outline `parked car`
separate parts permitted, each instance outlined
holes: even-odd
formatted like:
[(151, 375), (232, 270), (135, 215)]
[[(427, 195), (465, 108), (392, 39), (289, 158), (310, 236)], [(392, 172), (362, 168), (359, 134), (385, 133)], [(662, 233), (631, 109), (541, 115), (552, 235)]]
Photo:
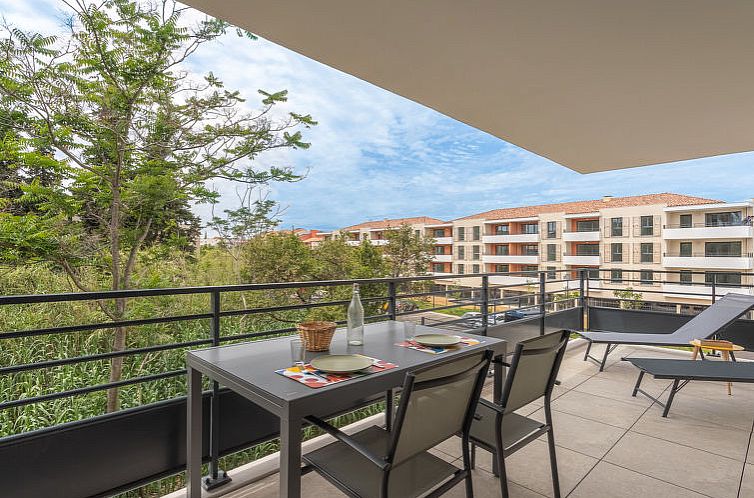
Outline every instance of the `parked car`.
[(504, 322), (508, 322), (522, 319), (540, 316), (540, 312), (539, 309), (533, 308), (524, 309), (510, 310), (505, 312), (504, 317)]

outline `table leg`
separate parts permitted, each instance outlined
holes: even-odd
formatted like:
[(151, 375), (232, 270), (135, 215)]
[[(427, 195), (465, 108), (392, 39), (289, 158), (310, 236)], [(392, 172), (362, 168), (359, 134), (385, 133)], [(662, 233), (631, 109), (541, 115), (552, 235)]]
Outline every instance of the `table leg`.
[(394, 413), (394, 409), (395, 391), (391, 389), (386, 391), (385, 414), (385, 426), (387, 431), (390, 432), (392, 431)]
[(202, 434), (203, 430), (202, 419), (203, 404), (202, 395), (202, 375), (197, 369), (187, 368), (188, 385), (187, 408), (187, 473), (186, 477), (187, 489), (187, 498), (200, 498), (202, 490), (201, 484), (202, 462)]
[[(501, 403), (503, 385), (505, 378), (505, 366), (497, 362), (494, 366), (493, 393), (493, 402), (497, 403)], [(507, 355), (507, 343), (502, 345), (503, 350), (500, 355), (496, 358), (505, 362)]]
[(692, 360), (696, 360), (699, 354), (700, 350), (699, 346), (694, 346), (693, 349), (692, 356)]
[[(723, 361), (730, 361), (730, 353), (727, 351), (721, 351)], [(727, 393), (729, 396), (732, 395), (732, 383), (728, 381), (727, 386)]]
[(281, 437), (280, 458), (280, 468), (279, 472), (280, 480), (280, 497), (285, 498), (300, 498), (301, 492), (301, 419), (294, 417), (281, 418), (280, 433)]

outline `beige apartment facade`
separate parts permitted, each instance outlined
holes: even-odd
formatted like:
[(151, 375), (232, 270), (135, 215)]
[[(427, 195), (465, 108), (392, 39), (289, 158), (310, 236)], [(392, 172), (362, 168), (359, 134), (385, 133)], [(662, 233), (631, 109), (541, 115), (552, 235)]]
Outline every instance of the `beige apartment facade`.
[(629, 289), (642, 295), (643, 301), (694, 306), (706, 303), (713, 292), (719, 296), (731, 292), (753, 293), (754, 280), (747, 273), (754, 273), (754, 202), (727, 203), (716, 200), (670, 193), (626, 197), (606, 197), (602, 199), (491, 210), (449, 221), (426, 217), (403, 218), (362, 223), (324, 235), (345, 237), (355, 246), (365, 239), (376, 245), (386, 244), (385, 231), (407, 224), (418, 234), (434, 239), (435, 244), (429, 273), (440, 276), (458, 276), (435, 281), (439, 288), (480, 287), (482, 273), (506, 273), (489, 276), (489, 285), (495, 287), (495, 298), (531, 294), (539, 283), (539, 272), (544, 272), (547, 291), (578, 289), (581, 271), (588, 276), (589, 296), (606, 300), (617, 300), (616, 291)]

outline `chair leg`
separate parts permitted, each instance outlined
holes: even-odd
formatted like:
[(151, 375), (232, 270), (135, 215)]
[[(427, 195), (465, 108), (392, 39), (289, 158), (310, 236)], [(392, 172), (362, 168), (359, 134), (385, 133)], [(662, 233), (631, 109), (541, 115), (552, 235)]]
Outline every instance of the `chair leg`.
[(471, 444), (470, 455), (470, 468), (471, 470), (475, 469), (476, 463), (476, 448), (477, 450), (476, 444), (472, 442)]
[(468, 440), (464, 440), (462, 444), (463, 446), (462, 450), (464, 471), (465, 471), (465, 479), (466, 497), (469, 498), (473, 498), (474, 493), (473, 489), (472, 474), (472, 459), (469, 448)]
[(590, 340), (588, 340), (588, 342), (584, 357), (583, 361), (587, 361), (589, 356), (590, 351), (592, 346), (592, 341)]
[(504, 458), (503, 451), (496, 451), (494, 455), (499, 474), (500, 485), (502, 498), (509, 498), (509, 494), (507, 480), (507, 476)]
[(545, 414), (546, 422), (549, 428), (547, 435), (548, 446), (549, 452), (554, 498), (560, 498), (560, 491), (559, 478), (557, 464), (556, 451), (551, 412), (548, 401), (545, 406)]

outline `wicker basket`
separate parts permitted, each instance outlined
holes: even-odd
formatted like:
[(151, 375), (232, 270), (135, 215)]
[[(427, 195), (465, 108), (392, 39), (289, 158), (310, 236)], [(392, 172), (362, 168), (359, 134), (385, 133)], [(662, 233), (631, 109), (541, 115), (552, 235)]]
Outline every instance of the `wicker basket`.
[(329, 350), (330, 344), (334, 334), (337, 325), (333, 322), (323, 321), (310, 321), (297, 324), (297, 328), (305, 349), (312, 352), (325, 351)]

